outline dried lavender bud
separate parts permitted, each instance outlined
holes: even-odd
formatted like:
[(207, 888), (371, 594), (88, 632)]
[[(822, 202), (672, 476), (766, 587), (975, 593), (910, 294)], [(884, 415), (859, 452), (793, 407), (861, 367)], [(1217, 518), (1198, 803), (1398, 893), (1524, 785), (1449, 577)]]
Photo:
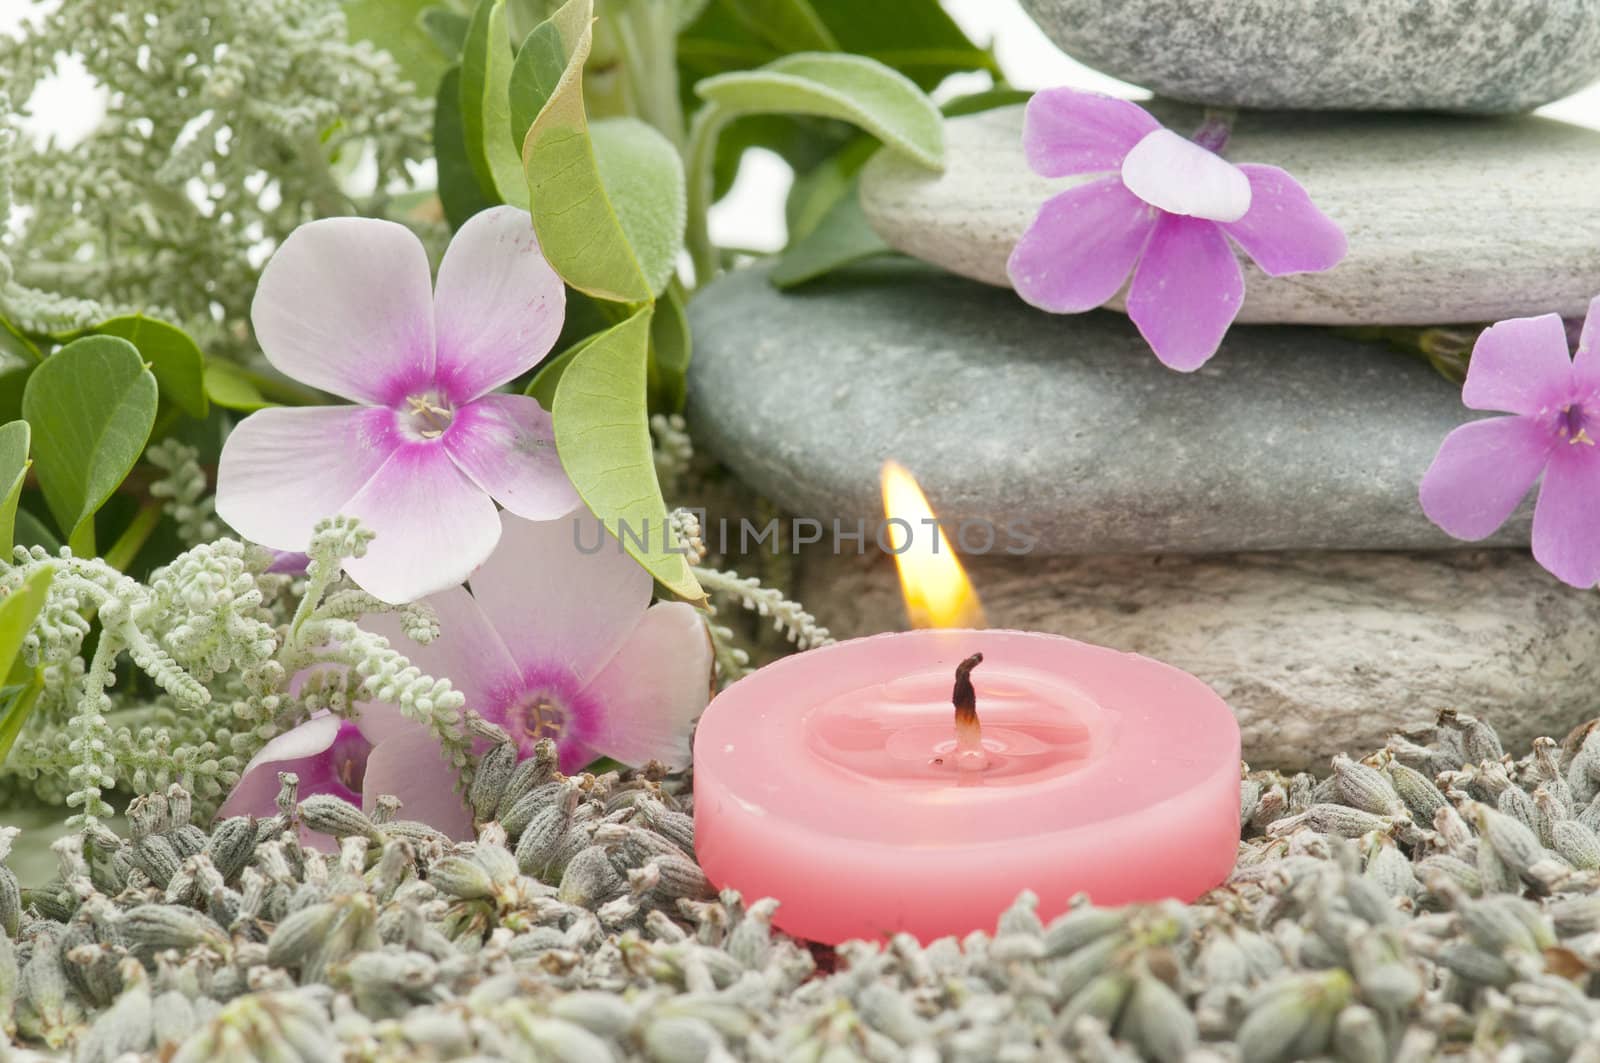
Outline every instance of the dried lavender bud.
[(1366, 812), (1347, 806), (1323, 803), (1309, 806), (1304, 812), (1273, 823), (1267, 829), (1268, 835), (1283, 835), (1303, 825), (1318, 833), (1333, 834), (1346, 838), (1358, 838), (1370, 832), (1390, 829), (1395, 821), (1389, 817)]
[(443, 892), (457, 898), (472, 899), (489, 897), (493, 894), (495, 884), (488, 871), (475, 859), (459, 856), (450, 856), (432, 864), (429, 870), (429, 881)]
[(1124, 913), (1115, 909), (1094, 907), (1085, 905), (1068, 911), (1051, 922), (1043, 934), (1046, 957), (1058, 957), (1074, 951), (1096, 940), (1121, 929), (1126, 925), (1127, 919)]
[(569, 828), (581, 794), (577, 786), (569, 782), (561, 793), (534, 815), (521, 835), (516, 850), (517, 863), (523, 873), (541, 878), (550, 873)]
[(1161, 1063), (1180, 1063), (1197, 1044), (1199, 1036), (1194, 1018), (1180, 997), (1164, 982), (1144, 972), (1135, 981), (1131, 995), (1116, 1026), (1117, 1034), (1138, 1046), (1145, 1056)]
[(1532, 884), (1542, 884), (1531, 873), (1536, 863), (1544, 858), (1544, 850), (1533, 830), (1517, 820), (1481, 804), (1474, 804), (1470, 810), (1480, 833), (1503, 863), (1514, 873)]
[(1500, 956), (1474, 944), (1452, 944), (1444, 948), (1438, 955), (1438, 964), (1469, 982), (1485, 986), (1504, 986), (1510, 984), (1516, 977), (1513, 967)]
[(562, 902), (592, 909), (621, 894), (626, 888), (625, 882), (615, 869), (608, 854), (598, 845), (580, 851), (567, 865), (562, 876), (558, 896)]
[(1343, 1063), (1386, 1063), (1389, 1057), (1383, 1028), (1376, 1013), (1372, 1009), (1353, 1003), (1340, 1013), (1334, 1027), (1333, 1040), (1334, 1054)]
[(1378, 770), (1342, 754), (1333, 758), (1333, 795), (1354, 808), (1377, 815), (1392, 816), (1402, 813), (1405, 807), (1399, 795), (1386, 777)]
[(687, 898), (694, 899), (711, 896), (714, 892), (700, 867), (692, 861), (678, 856), (661, 856), (652, 860), (648, 866), (656, 869), (658, 879), (653, 891), (663, 899)]
[[(520, 837), (537, 814), (559, 799), (566, 789), (565, 784), (558, 782), (546, 782), (525, 792), (501, 814), (499, 821), (510, 837)], [(531, 762), (524, 761), (524, 766)]]
[(520, 750), (515, 743), (506, 741), (496, 745), (480, 759), (477, 770), (469, 790), (468, 801), (476, 822), (485, 822), (493, 818), (510, 781), (517, 768)]
[(627, 1035), (634, 1022), (634, 1009), (620, 997), (610, 993), (590, 991), (576, 991), (562, 994), (550, 1003), (549, 1012), (555, 1018), (579, 1025), (600, 1036), (614, 1040), (621, 1040)]
[(634, 806), (644, 822), (654, 831), (671, 841), (689, 857), (694, 858), (694, 828), (693, 817), (683, 813), (669, 810), (658, 800), (650, 798), (641, 800)]
[(191, 1001), (181, 992), (171, 990), (158, 994), (153, 1000), (151, 1006), (152, 1038), (158, 1051), (174, 1049), (191, 1035), (199, 1024), (199, 1018)]
[(720, 1057), (726, 1053), (726, 1047), (721, 1037), (713, 1027), (702, 1019), (684, 1016), (671, 1016), (650, 1021), (643, 1029), (642, 1040), (646, 1051), (653, 1063), (700, 1063), (713, 1057)]
[(539, 1059), (549, 1059), (558, 1063), (604, 1063), (617, 1057), (608, 1043), (580, 1025), (557, 1018), (529, 1015), (515, 1025), (526, 1045), (534, 1051)]
[[(554, 742), (544, 738), (535, 747), (533, 754), (519, 763), (509, 778), (498, 803), (499, 818), (503, 824), (507, 818), (506, 813), (527, 794), (556, 780), (559, 755)], [(508, 827), (508, 832), (514, 836), (521, 829)]]
[(1574, 867), (1580, 870), (1591, 870), (1600, 869), (1600, 836), (1578, 820), (1567, 819), (1554, 821), (1551, 825), (1551, 841), (1553, 850)]
[(8, 934), (0, 932), (0, 1032), (3, 1032), (7, 1024), (7, 1017), (11, 1015), (17, 993), (20, 971), (15, 944)]
[(9, 868), (0, 867), (0, 932), (11, 938), (15, 938), (18, 933), (22, 908), (21, 890), (17, 878)]
[(78, 1046), (75, 1058), (82, 1063), (111, 1063), (126, 1054), (143, 1052), (149, 1046), (153, 1036), (152, 1001), (143, 968), (135, 961), (129, 961), (124, 968), (127, 989), (120, 998), (97, 1018)]
[(309, 906), (291, 914), (277, 925), (268, 940), (268, 962), (274, 966), (297, 967), (320, 946), (332, 927), (337, 913), (334, 905), (329, 902)]
[(299, 812), (302, 820), (310, 830), (336, 838), (363, 837), (379, 843), (383, 840), (383, 836), (362, 811), (343, 799), (330, 794), (317, 794), (307, 798), (299, 804)]
[(1419, 771), (1396, 760), (1390, 760), (1383, 769), (1415, 822), (1420, 823), (1432, 823), (1438, 811), (1448, 805), (1444, 796), (1433, 782)]
[(228, 940), (222, 929), (208, 918), (188, 908), (163, 904), (145, 904), (131, 909), (124, 918), (121, 931), (129, 944), (156, 950), (169, 948), (186, 949), (201, 945), (207, 945), (220, 949), (227, 948)]
[(18, 975), (16, 1017), (18, 1031), (55, 1049), (63, 1048), (85, 1015), (80, 1002), (72, 991), (62, 965), (57, 941), (48, 935), (34, 940), (31, 956)]
[(181, 865), (181, 856), (166, 835), (151, 835), (134, 844), (133, 853), (134, 864), (145, 872), (158, 887), (165, 888)]

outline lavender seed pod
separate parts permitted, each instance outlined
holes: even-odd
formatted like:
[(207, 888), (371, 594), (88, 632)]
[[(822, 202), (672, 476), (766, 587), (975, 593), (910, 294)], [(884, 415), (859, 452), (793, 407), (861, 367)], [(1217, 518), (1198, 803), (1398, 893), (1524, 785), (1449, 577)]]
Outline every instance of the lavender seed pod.
[(335, 906), (329, 902), (303, 908), (287, 917), (276, 926), (268, 940), (268, 962), (274, 966), (294, 968), (298, 966), (319, 946), (332, 927), (336, 914)]
[(140, 867), (158, 887), (165, 888), (181, 865), (181, 856), (166, 835), (153, 834), (134, 844), (133, 855), (136, 866)]
[(1600, 836), (1579, 821), (1571, 819), (1556, 820), (1551, 826), (1551, 841), (1553, 850), (1575, 868), (1581, 870), (1591, 870), (1600, 869)]
[[(515, 800), (500, 817), (500, 822), (510, 837), (519, 838), (537, 814), (557, 800), (564, 791), (564, 784), (560, 782), (546, 782), (530, 789)], [(525, 765), (531, 762), (523, 761)]]
[(127, 911), (122, 923), (122, 933), (130, 945), (156, 950), (172, 948), (186, 949), (201, 945), (222, 949), (227, 948), (228, 940), (222, 929), (207, 917), (186, 907), (162, 904), (144, 904)]
[(1334, 1055), (1345, 1063), (1386, 1063), (1389, 1057), (1385, 1035), (1379, 1017), (1372, 1009), (1359, 1004), (1351, 1004), (1341, 1011), (1335, 1023), (1333, 1035)]
[(1333, 758), (1333, 795), (1346, 804), (1362, 811), (1383, 816), (1395, 816), (1405, 811), (1404, 803), (1388, 779), (1379, 770), (1341, 754)]
[(1144, 1055), (1161, 1063), (1181, 1063), (1196, 1046), (1199, 1036), (1195, 1019), (1178, 994), (1164, 982), (1145, 971), (1136, 978), (1131, 995), (1116, 1026), (1117, 1032), (1140, 1048)]
[(566, 866), (561, 879), (558, 896), (564, 903), (592, 909), (624, 892), (626, 884), (613, 866), (610, 858), (604, 849), (597, 845), (581, 850)]
[(1448, 805), (1445, 798), (1433, 781), (1415, 769), (1397, 760), (1390, 759), (1383, 768), (1395, 792), (1399, 795), (1416, 823), (1432, 823), (1438, 811)]
[(514, 742), (502, 741), (481, 758), (468, 795), (475, 822), (485, 822), (493, 819), (518, 764), (519, 748)]
[(305, 799), (298, 806), (301, 819), (310, 830), (339, 839), (350, 837), (363, 837), (380, 844), (383, 840), (383, 835), (364, 813), (349, 802), (330, 794), (316, 794)]
[[(554, 742), (543, 738), (535, 747), (533, 754), (519, 763), (508, 779), (498, 803), (498, 817), (504, 824), (507, 819), (506, 813), (529, 793), (552, 782), (557, 780), (558, 753)], [(508, 832), (514, 837), (520, 829), (507, 825)]]
[(0, 930), (9, 938), (15, 938), (18, 933), (22, 908), (22, 898), (20, 886), (15, 875), (9, 868), (0, 866)]
[(256, 830), (254, 822), (249, 816), (227, 818), (218, 824), (210, 837), (204, 850), (226, 883), (232, 882), (254, 855)]

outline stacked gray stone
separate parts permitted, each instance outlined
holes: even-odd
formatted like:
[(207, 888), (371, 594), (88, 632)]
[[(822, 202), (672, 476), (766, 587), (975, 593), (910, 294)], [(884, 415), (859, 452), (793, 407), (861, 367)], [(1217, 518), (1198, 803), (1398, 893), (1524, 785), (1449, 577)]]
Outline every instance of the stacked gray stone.
[[(754, 489), (824, 530), (802, 567), (802, 599), (841, 636), (903, 626), (892, 564), (831, 531), (879, 522), (878, 466), (891, 456), (913, 469), (967, 560), (993, 625), (1049, 630), (1165, 659), (1210, 681), (1241, 717), (1247, 758), (1276, 766), (1325, 766), (1332, 753), (1455, 708), (1489, 719), (1520, 743), (1589, 718), (1600, 659), (1582, 633), (1600, 619), (1600, 596), (1563, 587), (1528, 558), (1529, 506), (1483, 549), (1465, 549), (1432, 526), (1417, 506), (1417, 484), (1445, 434), (1468, 417), (1457, 388), (1418, 359), (1317, 326), (1475, 323), (1548, 312), (1580, 317), (1600, 283), (1600, 133), (1533, 116), (1481, 117), (1538, 106), (1600, 74), (1600, 0), (1497, 0), (1487, 3), (1301, 0), (1027, 0), (1025, 5), (1065, 51), (1114, 75), (1188, 100), (1151, 105), (1169, 127), (1190, 130), (1208, 105), (1281, 108), (1239, 113), (1227, 157), (1284, 166), (1351, 238), (1349, 258), (1330, 273), (1269, 279), (1247, 264), (1247, 303), (1217, 356), (1192, 376), (1165, 370), (1117, 308), (1075, 316), (1044, 315), (1005, 290), (1005, 257), (1044, 199), (1071, 183), (1037, 178), (1022, 159), (1020, 107), (950, 120), (945, 173), (931, 174), (880, 152), (862, 177), (862, 203), (870, 223), (891, 246), (937, 267), (887, 262), (782, 294), (756, 269), (725, 277), (694, 300), (690, 414), (695, 434)], [(1459, 113), (1353, 113), (1407, 108)]]

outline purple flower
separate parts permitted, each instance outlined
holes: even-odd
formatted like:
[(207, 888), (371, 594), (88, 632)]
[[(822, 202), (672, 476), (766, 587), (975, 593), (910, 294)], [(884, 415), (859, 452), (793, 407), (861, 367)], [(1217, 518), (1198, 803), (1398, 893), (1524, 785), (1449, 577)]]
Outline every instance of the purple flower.
[(564, 288), (541, 254), (527, 212), (499, 206), (476, 215), (459, 229), (441, 261), (436, 288), (422, 243), (399, 223), (363, 218), (331, 218), (305, 224), (290, 234), (265, 267), (251, 310), (255, 330), (266, 357), (286, 375), (360, 403), (355, 406), (265, 409), (241, 421), (227, 440), (218, 471), (217, 511), (238, 533), (277, 550), (304, 551), (316, 521), (337, 514), (356, 516), (377, 535), (364, 557), (346, 562), (348, 572), (363, 588), (386, 601), (403, 602), (460, 582), (492, 552), (501, 530), (495, 503), (532, 520), (559, 517), (579, 503), (554, 449), (551, 420), (532, 397), (492, 393), (539, 362), (552, 347), (564, 321)]
[[(454, 587), (425, 599), (440, 617), (440, 635), (426, 646), (410, 642), (394, 615), (367, 616), (361, 626), (384, 636), (428, 675), (447, 678), (466, 695), (466, 706), (504, 728), (528, 755), (542, 738), (553, 738), (560, 751), (560, 769), (571, 774), (602, 755), (636, 766), (654, 758), (678, 769), (688, 764), (691, 726), (709, 700), (712, 648), (697, 611), (684, 603), (651, 604), (653, 581), (591, 517), (581, 511), (559, 521), (531, 522), (506, 513), (499, 548), (471, 578), (471, 590)], [(361, 727), (384, 747), (390, 737), (419, 728), (388, 705), (363, 705)]]
[(1533, 521), (1531, 549), (1536, 560), (1560, 580), (1586, 590), (1600, 582), (1600, 452), (1600, 297), (1592, 301), (1574, 357), (1569, 358), (1567, 334), (1560, 317), (1554, 314), (1503, 321), (1482, 332), (1474, 348), (1462, 394), (1466, 407), (1512, 414), (1469, 422), (1449, 433), (1420, 484), (1420, 501), (1429, 518), (1454, 537), (1480, 540), (1500, 527), (1543, 473)]
[[(222, 816), (252, 815), (260, 817), (275, 815), (280, 772), (293, 772), (298, 776), (300, 798), (329, 793), (371, 812), (379, 795), (389, 794), (401, 799), (404, 817), (424, 821), (460, 841), (472, 837), (472, 819), (456, 790), (457, 774), (444, 758), (436, 742), (424, 729), (391, 729), (387, 735), (375, 735), (365, 721), (357, 723), (323, 712), (268, 742), (249, 763), (218, 813)], [(302, 842), (330, 851), (335, 848), (333, 840), (301, 828)]]
[(1055, 313), (1081, 313), (1107, 303), (1133, 275), (1126, 302), (1128, 314), (1164, 365), (1187, 373), (1213, 356), (1244, 299), (1244, 280), (1230, 238), (1269, 276), (1329, 270), (1343, 258), (1348, 244), (1340, 228), (1316, 208), (1301, 185), (1280, 168), (1255, 164), (1232, 165), (1210, 149), (1162, 127), (1152, 116), (1132, 102), (1061, 87), (1036, 94), (1026, 107), (1023, 144), (1031, 169), (1045, 177), (1105, 174), (1047, 199), (1009, 258), (1008, 274), (1017, 292), (1030, 304)]

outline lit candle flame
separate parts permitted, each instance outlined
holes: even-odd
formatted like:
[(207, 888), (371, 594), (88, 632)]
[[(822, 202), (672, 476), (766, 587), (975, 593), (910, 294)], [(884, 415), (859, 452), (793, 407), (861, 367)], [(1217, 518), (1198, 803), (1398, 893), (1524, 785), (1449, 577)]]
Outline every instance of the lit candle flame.
[(928, 501), (911, 473), (892, 459), (882, 465), (881, 482), (890, 543), (894, 552), (909, 620), (913, 628), (980, 628), (986, 626), (982, 605), (946, 536), (938, 526)]

